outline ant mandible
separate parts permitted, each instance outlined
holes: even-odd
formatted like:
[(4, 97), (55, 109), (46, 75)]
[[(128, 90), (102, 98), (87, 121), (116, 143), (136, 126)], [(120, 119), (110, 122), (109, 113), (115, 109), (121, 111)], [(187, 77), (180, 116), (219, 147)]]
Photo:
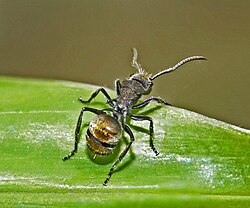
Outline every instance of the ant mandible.
[[(126, 122), (127, 117), (137, 121), (143, 121), (145, 120), (149, 122), (149, 133), (150, 137), (149, 140), (150, 146), (156, 156), (160, 153), (156, 149), (153, 142), (154, 138), (154, 129), (153, 120), (151, 117), (142, 115), (137, 115), (130, 113), (134, 109), (138, 109), (147, 106), (150, 102), (154, 101), (160, 104), (171, 105), (158, 97), (151, 97), (137, 104), (142, 95), (146, 95), (150, 93), (153, 85), (153, 80), (162, 75), (173, 71), (188, 62), (196, 60), (205, 60), (206, 58), (202, 56), (192, 56), (182, 60), (172, 67), (166, 69), (154, 75), (152, 75), (146, 72), (137, 61), (138, 57), (137, 49), (133, 48), (133, 53), (132, 66), (138, 70), (137, 72), (121, 83), (118, 78), (115, 82), (115, 88), (117, 96), (113, 100), (104, 88), (100, 88), (95, 91), (88, 100), (84, 100), (79, 96), (79, 101), (85, 104), (90, 102), (97, 96), (100, 91), (103, 94), (111, 108), (99, 110), (94, 108), (87, 107), (83, 107), (78, 118), (77, 125), (75, 131), (75, 144), (74, 148), (67, 156), (62, 159), (64, 161), (69, 159), (77, 153), (78, 148), (78, 144), (80, 140), (80, 130), (82, 122), (83, 112), (88, 111), (97, 115), (90, 123), (89, 127), (86, 134), (87, 145), (95, 154), (102, 155), (107, 155), (111, 153), (117, 145), (121, 137), (122, 128), (129, 136), (130, 140), (125, 149), (120, 154), (118, 158), (111, 167), (109, 172), (103, 184), (105, 186), (106, 186), (112, 175), (116, 167), (126, 155), (134, 141), (134, 136), (130, 128)], [(108, 114), (104, 111), (111, 112), (111, 115)]]

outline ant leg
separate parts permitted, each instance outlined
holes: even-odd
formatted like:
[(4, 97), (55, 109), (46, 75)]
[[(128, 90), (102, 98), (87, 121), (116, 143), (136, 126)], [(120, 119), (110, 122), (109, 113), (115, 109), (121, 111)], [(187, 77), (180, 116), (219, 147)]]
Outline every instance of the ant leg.
[(127, 153), (131, 146), (134, 141), (134, 136), (130, 128), (125, 124), (124, 123), (123, 127), (126, 133), (128, 133), (130, 137), (130, 141), (129, 143), (120, 155), (116, 162), (114, 163), (110, 169), (110, 170), (103, 184), (105, 186), (106, 186), (110, 179), (117, 165), (120, 163)]
[(121, 84), (119, 79), (116, 79), (115, 82), (115, 89), (118, 97), (120, 94)]
[(172, 105), (166, 102), (162, 99), (157, 97), (152, 97), (148, 99), (139, 104), (132, 107), (134, 109), (136, 109), (144, 107), (150, 103), (150, 102), (155, 101), (161, 104), (170, 105), (170, 106)]
[(101, 114), (105, 112), (92, 108), (85, 107), (83, 108), (82, 109), (78, 118), (77, 125), (75, 131), (75, 143), (74, 148), (68, 155), (61, 159), (64, 161), (69, 159), (77, 153), (78, 148), (78, 144), (80, 140), (80, 130), (82, 121), (83, 113), (84, 111), (88, 111), (96, 114), (98, 114), (96, 115)]
[(159, 153), (156, 149), (153, 142), (154, 138), (154, 130), (153, 119), (151, 117), (139, 115), (129, 115), (131, 119), (138, 121), (142, 121), (146, 120), (150, 122), (149, 130), (150, 132), (150, 146), (152, 150), (153, 150), (156, 155), (156, 156), (160, 154)]
[(111, 106), (113, 107), (113, 103), (112, 100), (109, 95), (104, 88), (100, 88), (96, 90), (87, 101), (83, 100), (82, 97), (80, 97), (78, 98), (80, 102), (85, 103), (90, 103), (92, 99), (93, 99), (97, 96), (99, 92), (102, 92), (106, 99), (107, 99), (107, 103)]

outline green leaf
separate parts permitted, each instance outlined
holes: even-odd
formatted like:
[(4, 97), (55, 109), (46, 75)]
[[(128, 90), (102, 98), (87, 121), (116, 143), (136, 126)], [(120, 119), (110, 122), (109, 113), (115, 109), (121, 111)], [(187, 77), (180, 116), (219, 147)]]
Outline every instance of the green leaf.
[[(0, 77), (0, 93), (1, 97), (0, 114), (0, 197), (1, 207), (49, 207), (54, 206), (63, 207), (67, 206), (80, 207), (84, 205), (88, 207), (125, 207), (129, 205), (135, 207), (231, 207), (245, 207), (250, 206), (250, 131), (246, 130), (179, 108), (153, 104), (134, 113), (150, 116), (154, 119), (155, 131), (155, 137), (154, 144), (161, 155), (155, 156), (149, 145), (148, 122), (140, 122), (128, 121), (135, 136), (135, 141), (130, 152), (126, 156), (112, 177), (107, 187), (102, 186), (110, 167), (128, 141), (127, 135), (125, 133), (113, 155), (94, 158), (86, 148), (85, 139), (85, 133), (89, 123), (94, 116), (91, 112), (84, 114), (84, 123), (82, 129), (81, 141), (78, 153), (68, 161), (63, 162), (61, 158), (65, 156), (74, 148), (74, 132), (79, 113), (83, 106), (77, 99), (80, 95), (86, 100), (97, 87), (89, 85), (62, 81), (50, 81)], [(89, 106), (100, 109), (108, 107), (103, 96), (99, 95)], [(109, 91), (113, 97), (115, 92)]]

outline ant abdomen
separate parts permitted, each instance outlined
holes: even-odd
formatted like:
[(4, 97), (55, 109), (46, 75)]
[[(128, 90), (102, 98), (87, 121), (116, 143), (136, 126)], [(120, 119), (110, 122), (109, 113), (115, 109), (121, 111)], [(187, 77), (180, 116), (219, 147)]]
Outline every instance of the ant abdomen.
[(114, 118), (110, 116), (105, 113), (98, 115), (90, 122), (89, 128), (86, 135), (87, 145), (95, 154), (102, 155), (106, 155), (110, 154), (117, 145), (121, 136), (121, 126), (118, 121)]

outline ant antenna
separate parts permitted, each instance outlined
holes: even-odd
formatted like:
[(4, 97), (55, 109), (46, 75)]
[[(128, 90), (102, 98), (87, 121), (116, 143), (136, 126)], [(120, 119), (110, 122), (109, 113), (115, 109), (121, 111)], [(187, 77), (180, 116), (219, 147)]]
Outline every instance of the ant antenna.
[(179, 62), (174, 66), (166, 69), (158, 73), (151, 77), (150, 76), (150, 80), (153, 80), (158, 77), (164, 74), (171, 72), (175, 70), (186, 63), (191, 61), (198, 60), (206, 60), (206, 58), (202, 56), (190, 56), (192, 57), (188, 57), (184, 59)]
[(141, 66), (138, 62), (137, 60), (138, 58), (138, 53), (136, 48), (132, 48), (133, 52), (133, 56), (132, 63), (131, 62), (132, 67), (135, 67), (138, 71), (139, 73), (143, 73), (144, 71)]

